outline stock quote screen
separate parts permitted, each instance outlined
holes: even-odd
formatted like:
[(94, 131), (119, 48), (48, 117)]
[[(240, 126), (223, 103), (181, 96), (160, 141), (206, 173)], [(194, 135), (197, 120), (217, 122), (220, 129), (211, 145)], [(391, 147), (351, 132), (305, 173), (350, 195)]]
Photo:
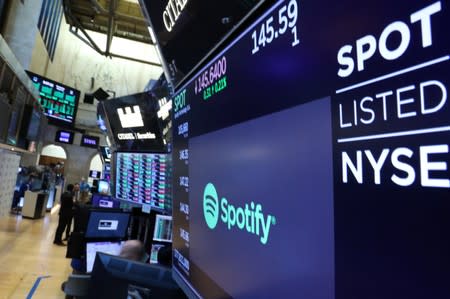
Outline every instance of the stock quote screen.
[(219, 51), (183, 85), (178, 89), (174, 97), (173, 135), (174, 195), (173, 218), (174, 277), (190, 296), (196, 298), (374, 298), (449, 298), (450, 286), (445, 278), (450, 276), (450, 227), (449, 172), (450, 108), (448, 90), (450, 74), (449, 3), (445, 1), (311, 1), (288, 0), (276, 1), (255, 13), (253, 21)]
[(155, 208), (163, 210), (171, 210), (171, 166), (170, 155), (164, 154), (136, 153), (126, 153), (118, 152), (116, 156), (116, 198), (140, 204), (148, 204)]
[(80, 91), (29, 71), (26, 71), (36, 89), (39, 91), (39, 101), (44, 113), (52, 124), (64, 126), (70, 126), (74, 124), (80, 95)]

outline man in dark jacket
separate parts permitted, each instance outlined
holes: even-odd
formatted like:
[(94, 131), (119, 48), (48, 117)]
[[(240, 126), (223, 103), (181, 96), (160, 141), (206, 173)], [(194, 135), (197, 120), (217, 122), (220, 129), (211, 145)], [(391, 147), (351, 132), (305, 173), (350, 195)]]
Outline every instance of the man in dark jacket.
[(62, 235), (69, 223), (72, 217), (73, 198), (74, 194), (73, 193), (74, 185), (70, 184), (67, 187), (67, 191), (61, 195), (60, 203), (59, 220), (57, 229), (55, 235), (54, 244), (62, 246), (65, 246), (66, 244), (62, 242)]

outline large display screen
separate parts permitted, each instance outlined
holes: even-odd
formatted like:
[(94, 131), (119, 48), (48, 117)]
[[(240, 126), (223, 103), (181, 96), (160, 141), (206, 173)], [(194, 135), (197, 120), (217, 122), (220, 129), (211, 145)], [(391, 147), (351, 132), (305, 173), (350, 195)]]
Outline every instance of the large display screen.
[(252, 22), (220, 52), (216, 53), (174, 96), (173, 137), (174, 191), (173, 219), (174, 277), (191, 297), (208, 298), (384, 298), (448, 298), (450, 285), (444, 277), (450, 277), (450, 225), (449, 174), (450, 108), (448, 97), (450, 63), (450, 8), (446, 1), (314, 1), (278, 0), (256, 13)]
[(135, 94), (113, 99), (99, 103), (100, 108), (98, 109), (99, 113), (104, 114), (104, 119), (108, 119), (108, 124), (110, 128), (109, 133), (113, 135), (113, 139), (118, 150), (125, 151), (139, 151), (164, 152), (166, 148), (166, 143), (162, 136), (161, 120), (158, 115), (158, 100), (149, 93), (145, 92), (143, 93)]
[(39, 100), (41, 106), (50, 123), (62, 126), (70, 126), (74, 124), (80, 95), (80, 91), (71, 87), (67, 86), (34, 73), (26, 71), (40, 95)]
[(157, 209), (162, 210), (170, 211), (172, 206), (171, 168), (171, 162), (170, 155), (166, 154), (134, 153), (124, 153), (118, 152), (116, 155), (116, 198), (140, 204), (148, 204)]
[(209, 51), (213, 49), (220, 40), (240, 22), (242, 18), (252, 10), (259, 3), (263, 0), (232, 0), (222, 1), (200, 0), (140, 0), (143, 8), (149, 18), (164, 60), (167, 63), (168, 71), (171, 81), (174, 85), (178, 84), (206, 55)]

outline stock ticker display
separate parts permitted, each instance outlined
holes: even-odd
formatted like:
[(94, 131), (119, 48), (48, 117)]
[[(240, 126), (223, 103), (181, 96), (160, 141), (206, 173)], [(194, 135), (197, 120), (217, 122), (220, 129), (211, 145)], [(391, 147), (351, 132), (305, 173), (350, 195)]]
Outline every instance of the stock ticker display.
[(174, 277), (184, 289), (199, 298), (297, 298), (340, 299), (449, 298), (450, 286), (444, 277), (450, 277), (449, 200), (450, 178), (450, 108), (448, 90), (450, 74), (449, 3), (445, 1), (317, 1), (279, 0), (257, 10), (253, 19), (224, 45), (178, 89), (173, 99), (173, 136), (174, 194), (173, 219)]
[(171, 208), (171, 177), (170, 156), (165, 154), (133, 153), (124, 153), (118, 152), (116, 164), (116, 197), (122, 200), (125, 200), (139, 204), (148, 204), (155, 208), (167, 210)]
[(29, 71), (26, 71), (32, 81), (34, 86), (39, 92), (39, 102), (45, 114), (51, 123), (63, 126), (70, 126), (74, 124), (80, 95), (80, 91)]

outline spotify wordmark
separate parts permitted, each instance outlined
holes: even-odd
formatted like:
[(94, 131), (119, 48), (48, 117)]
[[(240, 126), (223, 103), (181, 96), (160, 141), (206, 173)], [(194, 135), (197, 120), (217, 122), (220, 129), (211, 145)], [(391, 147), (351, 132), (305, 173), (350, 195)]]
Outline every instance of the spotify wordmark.
[(256, 204), (252, 201), (250, 204), (246, 203), (243, 207), (236, 207), (230, 203), (224, 197), (220, 199), (220, 210), (219, 207), (219, 197), (216, 188), (212, 183), (208, 183), (205, 187), (203, 197), (203, 207), (204, 217), (208, 228), (215, 229), (220, 218), (223, 223), (227, 225), (228, 231), (237, 226), (238, 229), (247, 231), (249, 233), (260, 237), (260, 241), (264, 246), (268, 242), (271, 226), (276, 225), (276, 220), (274, 216), (270, 215), (265, 216), (263, 213), (262, 204)]

